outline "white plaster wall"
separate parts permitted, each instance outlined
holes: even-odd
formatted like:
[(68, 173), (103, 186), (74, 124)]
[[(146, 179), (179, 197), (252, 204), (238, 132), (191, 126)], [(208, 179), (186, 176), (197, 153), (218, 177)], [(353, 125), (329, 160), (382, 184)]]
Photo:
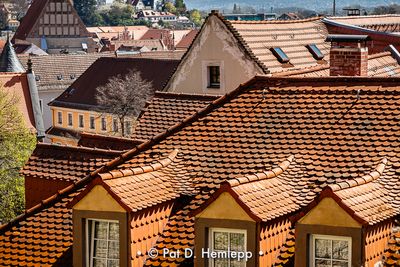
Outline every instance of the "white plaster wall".
[(46, 130), (50, 127), (52, 126), (52, 116), (50, 108), (48, 105), (49, 101), (50, 102), (60, 95), (63, 91), (61, 90), (59, 91), (39, 91), (39, 98), (43, 100), (43, 117), (44, 125)]
[[(183, 93), (216, 94), (224, 94), (237, 88), (240, 84), (245, 82), (252, 78), (257, 74), (262, 74), (262, 71), (258, 65), (240, 48), (238, 43), (234, 37), (220, 20), (220, 19), (214, 16), (209, 18), (198, 37), (194, 42), (191, 49), (184, 60), (180, 65), (166, 87), (167, 91)], [(207, 76), (204, 68), (206, 67), (208, 62), (219, 62), (223, 67), (221, 70), (221, 89), (208, 89), (206, 85)]]

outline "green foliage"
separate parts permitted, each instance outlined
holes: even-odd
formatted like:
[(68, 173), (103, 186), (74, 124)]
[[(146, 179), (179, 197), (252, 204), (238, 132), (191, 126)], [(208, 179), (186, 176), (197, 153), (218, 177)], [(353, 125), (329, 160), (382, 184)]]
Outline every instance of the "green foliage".
[(101, 12), (101, 16), (103, 20), (105, 25), (112, 26), (134, 25), (139, 23), (133, 18), (134, 9), (131, 5), (121, 4), (113, 4), (110, 9), (105, 11)]
[(97, 1), (95, 0), (74, 0), (74, 6), (77, 11), (78, 14), (86, 26), (99, 26), (103, 24), (101, 16), (96, 12), (97, 8)]
[(198, 27), (199, 25), (200, 27), (203, 22), (203, 19), (201, 14), (199, 10), (198, 10), (195, 9), (190, 11), (189, 16), (190, 20)]
[(169, 2), (168, 2), (166, 3), (165, 3), (164, 7), (165, 11), (175, 14), (177, 11), (177, 10), (173, 3)]
[(186, 11), (186, 6), (184, 2), (184, 0), (175, 0), (175, 4), (176, 12), (180, 14), (184, 14)]
[(4, 92), (0, 86), (0, 223), (5, 223), (24, 211), (24, 179), (18, 173), (30, 155), (35, 146), (36, 142), (35, 136), (28, 130), (24, 123), (21, 115), (16, 106), (18, 102), (17, 98)]

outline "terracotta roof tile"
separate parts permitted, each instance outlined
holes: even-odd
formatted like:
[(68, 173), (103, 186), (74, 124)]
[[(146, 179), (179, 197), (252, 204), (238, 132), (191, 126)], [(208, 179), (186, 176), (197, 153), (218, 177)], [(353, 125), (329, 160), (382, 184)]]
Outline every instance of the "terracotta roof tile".
[(217, 96), (207, 95), (199, 95), (181, 94), (161, 92), (157, 92), (154, 97), (139, 117), (138, 124), (134, 130), (132, 138), (140, 140), (148, 140), (157, 135), (163, 132), (172, 126), (179, 123), (188, 117), (204, 107), (217, 98)]
[(385, 32), (400, 32), (400, 16), (395, 14), (389, 14), (385, 15), (379, 15), (359, 16), (355, 16), (331, 17), (328, 19), (338, 22), (348, 24), (365, 28), (378, 31)]
[(391, 267), (398, 266), (400, 265), (400, 232), (398, 227), (396, 227), (393, 231), (393, 232), (388, 243), (388, 247), (385, 251), (383, 259), (384, 265), (385, 266)]
[(196, 37), (200, 30), (194, 29), (189, 32), (190, 33), (185, 34), (178, 44), (177, 42), (176, 49), (185, 49), (189, 48), (191, 44)]
[(38, 144), (35, 150), (21, 172), (25, 176), (35, 177), (45, 179), (51, 179), (71, 181), (78, 181), (86, 176), (91, 172), (103, 165), (108, 161), (118, 156), (121, 152), (107, 150), (76, 147), (68, 147), (43, 144)]

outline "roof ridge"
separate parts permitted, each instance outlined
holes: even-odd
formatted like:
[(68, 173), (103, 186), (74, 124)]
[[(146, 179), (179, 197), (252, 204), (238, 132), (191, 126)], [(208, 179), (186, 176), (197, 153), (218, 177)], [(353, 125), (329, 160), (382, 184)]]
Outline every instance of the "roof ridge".
[(387, 165), (388, 161), (386, 158), (383, 158), (376, 168), (371, 172), (368, 174), (358, 178), (356, 178), (346, 181), (345, 181), (332, 185), (327, 186), (332, 189), (333, 192), (339, 191), (344, 189), (351, 188), (361, 185), (369, 183), (375, 181), (381, 177)]
[(274, 77), (282, 77), (290, 75), (294, 75), (312, 72), (322, 70), (329, 69), (331, 65), (327, 64), (320, 64), (322, 65), (317, 65), (304, 68), (302, 68), (291, 70), (283, 70), (279, 72), (276, 72), (271, 75)]
[(173, 98), (191, 99), (198, 100), (214, 100), (222, 96), (220, 95), (203, 94), (193, 93), (182, 93), (163, 91), (156, 91), (154, 97), (155, 99), (156, 97)]
[(390, 36), (399, 38), (399, 35), (391, 32), (386, 32), (378, 31), (371, 29), (362, 27), (347, 23), (343, 22), (336, 21), (326, 17), (321, 20), (324, 23), (330, 24), (330, 25), (348, 28), (358, 30), (362, 32), (370, 33), (379, 35)]
[(351, 16), (330, 16), (326, 18), (333, 19), (350, 19), (366, 18), (370, 18), (391, 17), (400, 17), (400, 14), (382, 14), (378, 15), (369, 15)]
[(387, 51), (382, 51), (384, 52), (381, 52), (373, 54), (368, 55), (368, 58), (369, 60), (372, 59), (380, 58), (381, 57), (390, 55), (391, 57), (391, 52)]
[(138, 174), (149, 173), (154, 172), (166, 167), (172, 163), (173, 163), (177, 156), (179, 152), (179, 150), (178, 149), (174, 149), (167, 157), (160, 160), (157, 160), (157, 163), (154, 163), (149, 165), (133, 168), (128, 168), (120, 170), (113, 170), (106, 173), (103, 173), (99, 174), (100, 176), (103, 180), (107, 180), (124, 177), (138, 175)]
[[(237, 20), (239, 21), (233, 20), (226, 20), (235, 24), (291, 24), (295, 23), (304, 22), (316, 21), (320, 20), (325, 17), (323, 16), (317, 16), (315, 17), (307, 18), (303, 19), (287, 20), (272, 20), (254, 21), (243, 21)], [(222, 14), (221, 14), (222, 16), (224, 15)]]
[(285, 160), (279, 164), (278, 163), (278, 167), (268, 171), (264, 171), (256, 174), (247, 175), (242, 177), (236, 178), (231, 179), (227, 181), (230, 185), (232, 187), (256, 181), (260, 181), (266, 179), (274, 178), (277, 177), (287, 170), (291, 164), (294, 160), (294, 155), (291, 155)]
[(38, 143), (36, 146), (36, 148), (40, 147), (41, 148), (52, 148), (56, 147), (60, 149), (60, 148), (64, 150), (69, 150), (85, 152), (94, 153), (98, 152), (110, 154), (115, 154), (120, 155), (121, 153), (121, 151), (115, 150), (110, 150), (98, 148), (94, 148), (81, 146), (77, 146), (59, 145), (43, 143)]

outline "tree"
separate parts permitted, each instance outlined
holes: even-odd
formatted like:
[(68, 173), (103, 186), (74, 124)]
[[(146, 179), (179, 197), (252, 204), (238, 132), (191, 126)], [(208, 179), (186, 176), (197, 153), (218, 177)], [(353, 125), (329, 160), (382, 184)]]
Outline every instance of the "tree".
[(201, 14), (199, 10), (195, 9), (190, 11), (189, 16), (190, 20), (198, 27), (199, 26), (201, 26), (202, 22), (203, 22)]
[(179, 14), (184, 14), (186, 11), (186, 6), (183, 0), (175, 0), (175, 4), (176, 12)]
[(74, 6), (78, 14), (86, 26), (98, 26), (102, 24), (101, 18), (96, 11), (97, 9), (97, 1), (95, 0), (74, 0)]
[(28, 130), (23, 121), (22, 116), (17, 108), (18, 98), (5, 92), (0, 85), (0, 173), (0, 223), (5, 223), (23, 212), (24, 208), (24, 178), (18, 173), (30, 155), (36, 143), (35, 136)]
[(102, 17), (106, 25), (113, 26), (121, 26), (132, 25), (136, 22), (135, 21), (133, 17), (134, 9), (131, 5), (121, 4), (115, 3), (117, 4), (113, 4), (109, 10), (104, 10), (101, 14)]
[(110, 78), (108, 82), (103, 86), (97, 88), (96, 98), (100, 112), (111, 114), (118, 118), (121, 127), (121, 131), (123, 136), (127, 135), (125, 128), (125, 119), (128, 117), (132, 117), (136, 118), (140, 113), (146, 102), (149, 97), (154, 91), (152, 83), (143, 79), (139, 71), (135, 70), (131, 70), (123, 77), (120, 75)]
[(176, 7), (172, 4), (174, 3), (168, 2), (166, 3), (165, 3), (164, 7), (165, 11), (175, 14), (177, 10), (176, 11)]
[(396, 4), (390, 4), (392, 5), (383, 6), (379, 6), (374, 9), (373, 12), (374, 15), (389, 14), (399, 14), (400, 12), (400, 5)]

